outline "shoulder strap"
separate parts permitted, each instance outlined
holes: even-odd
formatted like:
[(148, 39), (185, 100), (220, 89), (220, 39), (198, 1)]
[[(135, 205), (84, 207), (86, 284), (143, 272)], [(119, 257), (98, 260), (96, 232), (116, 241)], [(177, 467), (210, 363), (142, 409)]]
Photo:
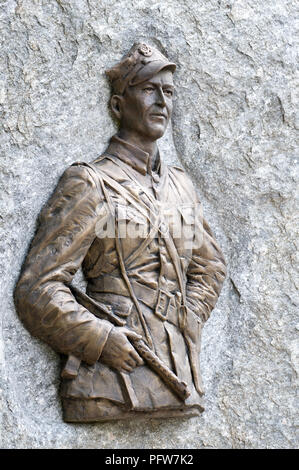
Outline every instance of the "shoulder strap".
[[(75, 162), (77, 163), (73, 163), (72, 166), (80, 165), (86, 167), (86, 168), (95, 184), (97, 188), (99, 194), (101, 194), (101, 192), (98, 178), (97, 177), (97, 172), (96, 168), (93, 164), (85, 162)], [(93, 171), (90, 171), (91, 170)]]

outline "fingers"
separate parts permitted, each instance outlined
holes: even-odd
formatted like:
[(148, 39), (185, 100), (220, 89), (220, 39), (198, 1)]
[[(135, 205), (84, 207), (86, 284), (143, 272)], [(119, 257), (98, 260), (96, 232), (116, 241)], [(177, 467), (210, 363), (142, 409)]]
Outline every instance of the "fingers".
[(119, 368), (120, 371), (131, 372), (133, 371), (133, 367), (132, 367), (126, 363), (125, 362), (122, 366), (122, 367)]
[(128, 361), (125, 362), (117, 369), (121, 371), (132, 372), (137, 366), (136, 362), (132, 363)]
[(138, 366), (140, 366), (144, 364), (143, 360), (135, 350), (134, 350), (132, 346), (123, 359), (121, 366), (123, 368), (127, 371), (131, 371)]
[[(135, 362), (135, 366), (144, 364), (144, 363), (143, 359), (142, 359), (134, 348), (135, 347), (131, 346), (129, 353), (131, 357)], [(142, 339), (142, 336), (138, 334), (133, 331), (126, 328), (123, 328), (123, 332), (128, 338), (138, 340)]]
[(129, 372), (132, 372), (136, 366), (137, 365), (135, 361), (131, 359), (127, 359), (129, 360), (126, 360), (123, 364), (122, 368)]
[(114, 327), (111, 333), (108, 337), (106, 344), (103, 349), (101, 356), (102, 362), (118, 370), (128, 372), (132, 372), (135, 367), (145, 364), (135, 349), (133, 344), (130, 341), (130, 339), (138, 340), (142, 338), (141, 336), (125, 327)]
[(143, 360), (136, 351), (137, 350), (133, 349), (130, 351), (130, 355), (133, 359), (136, 364), (136, 365), (140, 365), (144, 364), (144, 361)]
[(127, 335), (126, 336), (132, 339), (134, 339), (138, 340), (142, 339), (142, 336), (133, 331), (126, 328), (123, 328), (123, 333)]
[(135, 360), (134, 361), (131, 357), (125, 361), (127, 365), (128, 365), (133, 368), (134, 368), (138, 365), (137, 364)]
[(144, 362), (142, 359), (134, 349), (133, 348), (122, 362), (119, 368), (119, 370), (123, 370), (127, 372), (132, 372), (136, 367), (144, 364)]

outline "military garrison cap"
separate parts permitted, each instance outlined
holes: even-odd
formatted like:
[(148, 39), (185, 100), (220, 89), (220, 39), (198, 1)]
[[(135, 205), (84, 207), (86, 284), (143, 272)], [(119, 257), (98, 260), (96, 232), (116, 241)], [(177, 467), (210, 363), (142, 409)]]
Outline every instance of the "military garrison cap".
[(110, 79), (114, 93), (119, 94), (123, 94), (127, 86), (134, 86), (143, 82), (149, 79), (164, 68), (168, 68), (173, 72), (176, 70), (176, 65), (168, 60), (162, 53), (155, 48), (142, 43), (138, 43), (133, 46), (125, 57), (120, 62), (110, 69), (106, 71), (106, 74)]

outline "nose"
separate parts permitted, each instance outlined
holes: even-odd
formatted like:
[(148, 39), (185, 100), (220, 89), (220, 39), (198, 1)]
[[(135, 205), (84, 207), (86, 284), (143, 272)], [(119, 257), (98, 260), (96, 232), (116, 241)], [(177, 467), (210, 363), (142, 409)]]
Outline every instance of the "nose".
[(158, 88), (157, 91), (157, 104), (158, 104), (162, 107), (166, 106), (165, 96), (162, 88)]

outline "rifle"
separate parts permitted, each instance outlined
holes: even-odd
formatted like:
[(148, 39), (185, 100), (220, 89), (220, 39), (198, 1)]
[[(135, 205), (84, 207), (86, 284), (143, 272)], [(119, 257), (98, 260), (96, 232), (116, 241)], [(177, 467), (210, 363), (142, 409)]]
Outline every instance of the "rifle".
[[(137, 340), (130, 339), (131, 343), (142, 358), (149, 366), (154, 371), (158, 374), (165, 384), (171, 388), (182, 401), (186, 400), (190, 394), (186, 383), (178, 378), (156, 355), (146, 344), (142, 339)], [(124, 326), (126, 322), (113, 314), (112, 308), (97, 302), (73, 286), (69, 286), (71, 291), (79, 304), (83, 306), (97, 317), (103, 319), (108, 320), (115, 325), (120, 326)], [(62, 378), (72, 379), (76, 378), (81, 363), (80, 359), (73, 355), (69, 355), (67, 362), (61, 374)], [(127, 386), (132, 406), (136, 406), (137, 399), (127, 374), (122, 373), (122, 376)]]

